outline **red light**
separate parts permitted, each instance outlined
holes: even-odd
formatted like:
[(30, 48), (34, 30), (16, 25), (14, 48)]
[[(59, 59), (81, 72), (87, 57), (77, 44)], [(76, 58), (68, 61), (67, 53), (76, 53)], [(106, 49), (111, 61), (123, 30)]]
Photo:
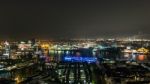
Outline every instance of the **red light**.
[(145, 56), (143, 55), (139, 55), (138, 58), (138, 60), (143, 61), (145, 58)]

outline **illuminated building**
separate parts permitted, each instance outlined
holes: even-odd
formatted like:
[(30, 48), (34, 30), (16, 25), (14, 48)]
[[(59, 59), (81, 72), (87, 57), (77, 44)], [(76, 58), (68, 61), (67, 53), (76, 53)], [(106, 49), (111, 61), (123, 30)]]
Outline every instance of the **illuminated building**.
[(145, 48), (141, 47), (143, 48), (139, 48), (137, 51), (138, 53), (147, 54), (149, 53), (149, 50)]
[(65, 58), (64, 56), (64, 61), (69, 62), (81, 62), (94, 63), (98, 60), (97, 59), (96, 57), (80, 57), (70, 56), (66, 56)]
[(1, 55), (1, 59), (9, 59), (10, 57), (10, 44), (6, 41), (4, 44), (4, 51), (2, 57)]

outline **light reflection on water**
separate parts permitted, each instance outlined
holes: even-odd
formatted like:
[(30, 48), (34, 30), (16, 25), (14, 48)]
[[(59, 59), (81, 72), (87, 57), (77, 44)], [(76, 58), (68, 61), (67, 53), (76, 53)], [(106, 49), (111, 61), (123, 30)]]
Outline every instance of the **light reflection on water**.
[[(17, 81), (21, 81), (25, 79), (23, 78), (26, 78), (35, 74), (36, 74), (37, 67), (35, 66), (31, 66), (33, 67), (24, 68), (17, 70), (16, 70), (9, 72), (4, 72), (0, 73), (0, 78), (8, 78), (15, 79)], [(62, 56), (64, 56), (75, 55), (77, 51), (72, 51), (68, 50), (66, 51), (62, 51), (58, 50), (60, 51), (55, 51), (51, 50), (49, 54), (50, 57), (53, 57), (53, 60), (61, 61), (62, 60)], [(101, 56), (101, 54), (91, 51), (84, 51), (80, 54), (84, 55), (93, 56), (97, 56), (95, 55)], [(113, 54), (116, 55), (116, 54), (117, 53)], [(111, 55), (113, 55), (112, 53)]]

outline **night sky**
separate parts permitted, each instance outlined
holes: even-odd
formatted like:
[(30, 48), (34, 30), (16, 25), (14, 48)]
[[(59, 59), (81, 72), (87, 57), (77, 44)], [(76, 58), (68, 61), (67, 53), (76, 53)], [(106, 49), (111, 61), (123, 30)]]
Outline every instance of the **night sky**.
[(150, 1), (148, 0), (147, 1), (141, 0), (109, 0), (97, 1), (91, 0), (89, 1), (85, 0), (81, 2), (81, 0), (80, 1), (74, 0), (65, 0), (55, 1), (51, 2), (51, 0), (46, 1), (42, 0), (41, 1), (31, 2), (24, 0), (17, 0), (19, 1), (10, 2), (8, 1), (4, 2), (0, 2), (0, 38), (2, 39), (6, 38), (11, 39), (24, 39), (37, 38), (46, 39), (55, 38), (53, 39), (62, 38), (89, 38), (110, 37), (130, 36), (134, 35), (139, 34), (139, 33), (149, 35), (150, 29)]

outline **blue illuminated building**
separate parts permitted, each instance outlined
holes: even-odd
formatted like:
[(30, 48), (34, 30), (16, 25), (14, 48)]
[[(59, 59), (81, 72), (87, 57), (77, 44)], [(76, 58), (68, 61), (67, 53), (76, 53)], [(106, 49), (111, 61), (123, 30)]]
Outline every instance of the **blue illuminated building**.
[(64, 59), (65, 62), (81, 62), (94, 63), (98, 60), (97, 59), (96, 57), (89, 57), (81, 56), (83, 57), (73, 56), (65, 56)]

